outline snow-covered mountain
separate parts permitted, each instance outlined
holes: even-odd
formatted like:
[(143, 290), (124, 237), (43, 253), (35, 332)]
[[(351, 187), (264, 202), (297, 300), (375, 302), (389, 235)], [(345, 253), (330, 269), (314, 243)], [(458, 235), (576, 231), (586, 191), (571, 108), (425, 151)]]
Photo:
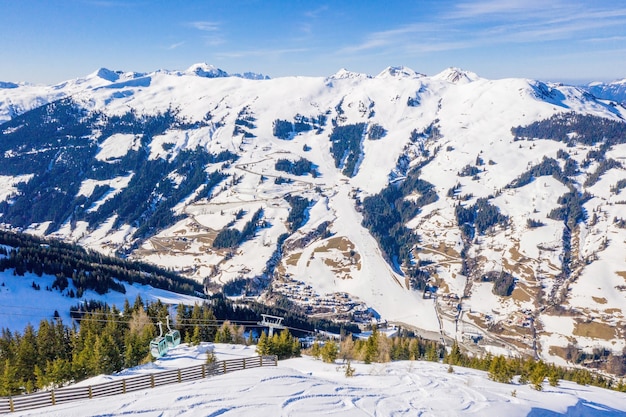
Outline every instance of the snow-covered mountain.
[[(623, 210), (626, 175), (623, 164), (626, 157), (625, 108), (614, 99), (584, 88), (524, 79), (489, 80), (454, 67), (430, 77), (406, 68), (391, 67), (374, 76), (342, 70), (330, 77), (235, 77), (202, 63), (184, 71), (159, 71), (142, 74), (104, 70), (55, 86), (21, 85), (0, 89), (0, 203), (0, 221), (6, 226), (67, 239), (107, 253), (117, 253), (173, 268), (213, 289), (225, 286), (229, 292), (254, 294), (271, 303), (283, 295), (310, 314), (358, 319), (380, 318), (420, 329), (426, 336), (461, 340), (471, 349), (534, 354), (564, 364), (597, 347), (618, 356), (626, 346), (626, 230)], [(604, 354), (593, 363), (607, 362)]]
[(611, 100), (622, 104), (626, 103), (626, 77), (625, 79), (619, 80), (609, 83), (603, 83), (597, 82), (591, 83), (587, 86), (587, 90), (592, 94), (597, 97), (602, 99)]

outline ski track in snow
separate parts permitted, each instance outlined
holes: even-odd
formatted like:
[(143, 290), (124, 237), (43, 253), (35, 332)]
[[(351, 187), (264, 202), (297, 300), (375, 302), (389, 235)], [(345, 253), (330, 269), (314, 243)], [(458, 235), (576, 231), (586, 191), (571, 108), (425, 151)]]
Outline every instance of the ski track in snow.
[[(356, 371), (354, 377), (345, 377), (342, 363), (327, 364), (309, 357), (280, 361), (277, 367), (256, 368), (235, 372), (198, 381), (166, 386), (119, 396), (72, 403), (19, 413), (11, 415), (64, 417), (83, 416), (118, 417), (127, 416), (168, 416), (185, 417), (208, 416), (241, 417), (245, 416), (308, 417), (324, 415), (333, 416), (442, 416), (571, 417), (590, 416), (615, 417), (626, 416), (626, 394), (562, 382), (557, 388), (546, 385), (541, 393), (532, 389), (527, 385), (501, 384), (488, 380), (485, 372), (458, 367), (450, 374), (445, 364), (406, 361), (371, 365), (352, 363)], [(201, 363), (209, 344), (196, 347), (182, 345), (170, 351), (171, 357), (165, 357), (146, 367), (138, 367), (125, 373), (140, 373), (154, 368), (171, 369)], [(254, 347), (216, 344), (214, 352), (219, 360), (240, 356), (254, 355)], [(84, 383), (97, 383), (103, 377), (97, 377)]]

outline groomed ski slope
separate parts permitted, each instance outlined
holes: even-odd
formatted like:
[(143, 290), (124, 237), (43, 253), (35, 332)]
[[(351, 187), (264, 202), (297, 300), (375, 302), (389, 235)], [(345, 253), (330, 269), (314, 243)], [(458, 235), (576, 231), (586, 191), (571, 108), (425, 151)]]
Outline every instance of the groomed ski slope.
[[(626, 394), (563, 382), (558, 387), (551, 387), (545, 382), (543, 391), (538, 392), (528, 386), (501, 384), (489, 380), (485, 372), (457, 367), (449, 374), (447, 365), (432, 362), (410, 361), (367, 365), (353, 362), (356, 373), (351, 379), (345, 376), (342, 364), (327, 364), (309, 357), (280, 361), (276, 368), (258, 368), (235, 372), (195, 382), (167, 386), (114, 397), (79, 402), (30, 411), (18, 415), (29, 416), (107, 416), (111, 417), (124, 416), (214, 416), (232, 417), (239, 416), (380, 416), (491, 416), (524, 417), (589, 416), (614, 417), (626, 415)], [(200, 363), (204, 360), (208, 349), (213, 349), (218, 360), (256, 355), (254, 346), (215, 344), (205, 344), (195, 347), (183, 345), (170, 351), (167, 356), (151, 364), (125, 371), (116, 376), (98, 376), (82, 384), (92, 384), (143, 373), (189, 366)]]

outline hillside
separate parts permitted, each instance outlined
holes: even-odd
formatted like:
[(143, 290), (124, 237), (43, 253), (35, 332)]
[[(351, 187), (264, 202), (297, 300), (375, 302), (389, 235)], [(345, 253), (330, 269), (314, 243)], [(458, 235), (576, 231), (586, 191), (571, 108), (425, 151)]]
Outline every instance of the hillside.
[[(67, 404), (20, 413), (25, 416), (152, 415), (215, 416), (219, 415), (238, 416), (258, 415), (289, 416), (337, 415), (346, 416), (378, 415), (382, 416), (403, 415), (444, 415), (449, 416), (498, 415), (534, 417), (587, 416), (618, 417), (626, 414), (626, 394), (592, 387), (582, 387), (562, 380), (558, 387), (547, 386), (540, 393), (527, 385), (513, 384), (502, 384), (489, 380), (484, 372), (458, 367), (450, 374), (444, 364), (420, 361), (405, 361), (382, 364), (352, 364), (357, 370), (352, 378), (345, 377), (342, 364), (327, 364), (307, 356), (278, 362), (278, 367), (249, 369), (194, 382), (173, 385), (112, 397)], [(202, 363), (207, 349), (214, 349), (217, 361), (255, 355), (254, 347), (216, 344), (194, 347), (180, 346), (169, 355), (147, 366), (126, 370), (116, 375), (102, 375), (83, 383), (94, 384), (151, 372), (180, 368)]]
[(596, 90), (524, 79), (489, 80), (467, 71), (451, 68), (429, 77), (406, 68), (389, 68), (374, 77), (342, 70), (329, 77), (241, 78), (205, 65), (184, 71), (159, 71), (144, 74), (101, 71), (53, 88), (22, 85), (0, 90), (6, 122), (0, 125), (0, 223), (36, 234), (58, 237), (107, 254), (114, 254), (174, 269), (214, 292), (223, 288), (230, 294), (247, 294), (269, 304), (286, 297), (301, 311), (313, 316), (368, 322), (374, 318), (406, 324), (430, 337), (461, 340), (470, 350), (529, 354), (565, 364), (583, 360), (591, 367), (606, 367), (612, 357), (623, 357), (626, 302), (624, 203), (625, 109), (610, 88)]

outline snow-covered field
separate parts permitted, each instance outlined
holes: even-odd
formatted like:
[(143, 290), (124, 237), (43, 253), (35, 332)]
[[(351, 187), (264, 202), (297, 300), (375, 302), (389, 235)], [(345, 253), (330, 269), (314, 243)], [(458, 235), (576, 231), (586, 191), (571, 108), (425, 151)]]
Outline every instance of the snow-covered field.
[[(13, 275), (12, 270), (0, 272), (0, 328), (22, 333), (28, 322), (37, 328), (42, 319), (52, 319), (55, 311), (57, 311), (65, 324), (71, 323), (70, 308), (88, 300), (97, 300), (122, 308), (126, 299), (132, 304), (139, 294), (144, 301), (155, 302), (158, 298), (165, 304), (179, 304), (192, 305), (204, 302), (201, 298), (179, 294), (144, 285), (123, 283), (126, 289), (125, 294), (112, 291), (101, 296), (93, 290), (85, 290), (82, 298), (73, 298), (62, 294), (56, 289), (49, 291), (45, 287), (51, 287), (55, 276), (45, 275), (41, 277), (31, 273), (26, 273), (23, 277)], [(32, 283), (39, 285), (40, 290), (32, 289)], [(72, 283), (69, 288), (74, 288)]]
[[(522, 417), (593, 416), (609, 417), (626, 416), (626, 394), (561, 381), (559, 386), (551, 387), (546, 383), (541, 393), (526, 385), (500, 384), (489, 380), (485, 372), (457, 367), (449, 374), (447, 365), (432, 362), (410, 361), (368, 365), (359, 363), (351, 364), (356, 370), (354, 377), (346, 377), (342, 363), (327, 364), (309, 357), (280, 361), (277, 367), (258, 368), (235, 372), (198, 381), (161, 387), (108, 398), (84, 401), (40, 409), (13, 415), (70, 417), (75, 416), (214, 416), (296, 416), (301, 417), (327, 415), (340, 416), (490, 416)], [(91, 384), (147, 372), (185, 367), (200, 363), (206, 358), (206, 349), (214, 349), (217, 360), (256, 355), (254, 346), (205, 344), (197, 347), (181, 346), (170, 351), (167, 356), (151, 364), (122, 372), (114, 376), (100, 376), (85, 382)]]

